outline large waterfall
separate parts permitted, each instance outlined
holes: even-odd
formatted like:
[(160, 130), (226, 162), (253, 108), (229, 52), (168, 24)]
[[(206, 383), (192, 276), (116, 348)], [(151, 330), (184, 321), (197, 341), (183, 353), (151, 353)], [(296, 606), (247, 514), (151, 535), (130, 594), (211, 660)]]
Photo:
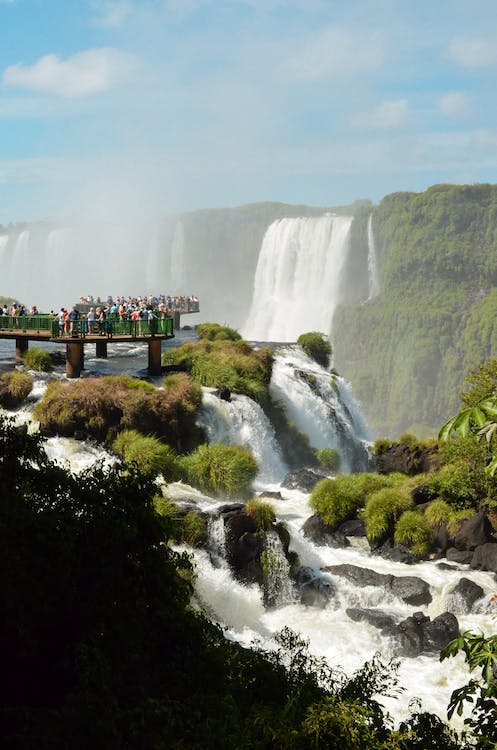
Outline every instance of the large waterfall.
[(380, 286), (378, 265), (375, 241), (373, 227), (373, 216), (371, 213), (368, 220), (367, 234), (368, 242), (368, 261), (369, 283), (369, 291), (368, 300), (372, 299), (378, 295), (380, 291)]
[(244, 337), (251, 340), (295, 341), (302, 332), (316, 330), (330, 333), (333, 314), (342, 297), (341, 276), (347, 256), (352, 217), (325, 215), (320, 217), (312, 217), (278, 220), (269, 226), (263, 241), (255, 274), (253, 295), (251, 308), (243, 330)]

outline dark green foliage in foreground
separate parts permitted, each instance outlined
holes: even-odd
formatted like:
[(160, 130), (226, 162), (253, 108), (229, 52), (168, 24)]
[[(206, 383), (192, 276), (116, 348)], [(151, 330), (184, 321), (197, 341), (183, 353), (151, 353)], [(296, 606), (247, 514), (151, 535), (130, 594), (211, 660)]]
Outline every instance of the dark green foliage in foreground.
[(0, 406), (7, 408), (14, 408), (20, 405), (27, 398), (33, 387), (33, 379), (29, 374), (16, 371), (9, 371), (0, 376)]
[(165, 542), (171, 529), (168, 514), (156, 515), (153, 505), (156, 486), (144, 476), (118, 466), (104, 472), (98, 467), (75, 478), (46, 459), (38, 440), (0, 421), (0, 588), (2, 607), (0, 630), (2, 744), (10, 750), (189, 750), (303, 750), (310, 748), (373, 750), (455, 749), (459, 747), (439, 721), (427, 714), (413, 715), (399, 731), (393, 731), (375, 696), (392, 692), (395, 674), (378, 660), (371, 661), (350, 680), (309, 654), (303, 642), (287, 631), (282, 634), (278, 651), (264, 655), (225, 640), (220, 631), (189, 606), (191, 569), (188, 559), (175, 553)]
[(188, 343), (178, 348), (167, 350), (163, 355), (162, 361), (164, 365), (172, 365), (185, 369), (199, 385), (217, 388), (228, 388), (231, 392), (247, 395), (261, 403), (268, 402), (268, 389), (272, 371), (272, 353), (267, 349), (254, 350), (247, 342), (224, 340), (202, 340), (194, 343)]
[(331, 345), (328, 339), (323, 333), (315, 332), (309, 332), (300, 335), (297, 340), (297, 342), (309, 357), (325, 368), (329, 366), (332, 350)]

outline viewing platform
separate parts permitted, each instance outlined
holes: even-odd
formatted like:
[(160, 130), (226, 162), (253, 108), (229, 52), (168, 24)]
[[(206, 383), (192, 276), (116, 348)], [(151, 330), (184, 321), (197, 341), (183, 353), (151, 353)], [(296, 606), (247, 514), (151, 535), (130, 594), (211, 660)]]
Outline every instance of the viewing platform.
[(59, 327), (58, 318), (51, 315), (40, 315), (11, 316), (0, 315), (0, 339), (14, 339), (16, 347), (16, 359), (20, 360), (29, 347), (29, 341), (41, 341), (66, 345), (66, 373), (68, 378), (78, 378), (84, 368), (84, 345), (91, 343), (96, 345), (96, 357), (107, 358), (107, 342), (117, 343), (122, 342), (148, 343), (148, 371), (150, 375), (160, 375), (162, 371), (161, 364), (162, 343), (164, 339), (174, 338), (174, 317), (159, 318), (155, 317), (148, 321), (142, 320), (122, 320), (117, 316), (111, 316), (102, 324), (81, 318), (70, 322), (70, 328), (68, 333)]

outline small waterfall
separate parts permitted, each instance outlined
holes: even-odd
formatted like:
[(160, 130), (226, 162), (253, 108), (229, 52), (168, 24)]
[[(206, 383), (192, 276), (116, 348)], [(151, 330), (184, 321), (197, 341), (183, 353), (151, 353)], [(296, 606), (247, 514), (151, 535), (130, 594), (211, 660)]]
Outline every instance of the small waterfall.
[(244, 445), (251, 449), (256, 459), (259, 468), (258, 481), (264, 483), (272, 483), (281, 481), (288, 470), (283, 461), (280, 449), (275, 437), (274, 429), (260, 406), (254, 401), (246, 396), (233, 394), (230, 401), (222, 400), (211, 391), (203, 389), (203, 405), (199, 418), (199, 422), (206, 430), (210, 442), (217, 442), (229, 445)]
[(305, 355), (298, 346), (280, 348), (276, 353), (271, 383), (271, 394), (284, 405), (285, 409), (298, 428), (308, 435), (312, 446), (316, 448), (333, 447), (340, 453), (342, 460), (341, 471), (364, 470), (368, 467), (368, 455), (367, 444), (370, 439), (368, 428), (352, 395), (350, 386), (342, 377), (330, 373)]
[(270, 530), (266, 536), (265, 549), (263, 553), (263, 565), (265, 576), (265, 583), (264, 590), (266, 604), (270, 606), (280, 606), (296, 602), (297, 598), (294, 585), (290, 577), (290, 565), (285, 555), (281, 541), (278, 535), (274, 530)]
[(220, 515), (215, 516), (211, 515), (208, 520), (208, 528), (207, 528), (209, 544), (209, 548), (217, 558), (225, 559), (226, 555), (226, 536), (224, 520), (222, 516)]
[(330, 331), (334, 310), (342, 299), (341, 276), (349, 248), (349, 237), (352, 217), (325, 215), (320, 217), (283, 219), (273, 222), (266, 231), (260, 252), (255, 275), (251, 309), (243, 329), (243, 336), (250, 340), (281, 341), (295, 341), (303, 331), (317, 330), (326, 333)]
[(372, 212), (369, 216), (367, 229), (368, 245), (368, 261), (369, 283), (369, 289), (368, 300), (375, 298), (380, 292), (380, 287), (378, 266), (372, 220), (373, 217)]

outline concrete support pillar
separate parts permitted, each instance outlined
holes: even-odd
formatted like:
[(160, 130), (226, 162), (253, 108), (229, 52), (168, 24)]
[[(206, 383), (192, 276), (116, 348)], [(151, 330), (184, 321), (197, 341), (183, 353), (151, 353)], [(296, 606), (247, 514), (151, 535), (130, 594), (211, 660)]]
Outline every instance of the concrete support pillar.
[(78, 341), (74, 342), (68, 342), (66, 345), (66, 374), (68, 378), (79, 378), (82, 370), (84, 369), (84, 345), (82, 341)]
[(96, 357), (99, 358), (107, 358), (107, 341), (97, 341), (96, 344)]
[(174, 323), (174, 330), (180, 330), (180, 311), (176, 309), (173, 313)]
[(18, 337), (20, 338), (16, 338), (16, 360), (22, 360), (24, 353), (28, 350), (29, 342), (28, 338), (22, 338)]
[(161, 339), (150, 339), (148, 343), (148, 373), (153, 376), (157, 375), (161, 375), (162, 371), (161, 359), (162, 343)]

